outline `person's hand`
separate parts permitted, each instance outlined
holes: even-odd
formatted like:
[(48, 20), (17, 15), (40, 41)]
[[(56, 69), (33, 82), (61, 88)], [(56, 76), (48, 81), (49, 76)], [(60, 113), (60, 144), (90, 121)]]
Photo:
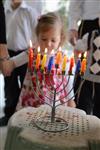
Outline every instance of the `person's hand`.
[(11, 60), (4, 60), (6, 61), (2, 61), (1, 65), (1, 69), (4, 76), (10, 76), (15, 67), (14, 62)]
[(78, 31), (74, 29), (71, 29), (69, 32), (68, 38), (69, 36), (69, 41), (74, 47), (78, 38)]

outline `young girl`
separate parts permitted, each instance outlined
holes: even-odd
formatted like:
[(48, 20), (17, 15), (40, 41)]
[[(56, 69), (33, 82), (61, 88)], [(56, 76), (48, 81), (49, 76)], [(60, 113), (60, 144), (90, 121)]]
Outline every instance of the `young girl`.
[[(56, 74), (54, 70), (53, 73), (54, 74), (47, 75), (49, 74), (45, 74), (44, 77), (40, 70), (36, 75), (35, 66), (36, 65), (35, 63), (37, 55), (37, 52), (36, 47), (33, 51), (34, 55), (33, 62), (33, 68), (32, 72), (28, 71), (30, 70), (28, 69), (24, 82), (21, 93), (19, 99), (18, 107), (20, 108), (21, 107), (30, 106), (37, 107), (42, 104), (46, 103), (52, 105), (53, 94), (52, 91), (53, 88), (59, 86), (62, 80), (61, 76)], [(61, 46), (64, 44), (65, 40), (65, 34), (63, 23), (61, 17), (56, 13), (55, 13), (51, 12), (53, 13), (48, 13), (43, 15), (39, 18), (38, 23), (36, 29), (37, 38), (38, 44), (36, 44), (40, 46), (40, 52), (42, 56), (44, 53), (45, 48), (47, 48), (47, 64), (49, 59), (49, 58), (51, 55), (51, 51), (54, 50), (54, 54), (52, 55), (55, 55), (60, 46)], [(61, 86), (60, 85), (60, 89), (58, 88), (57, 90), (59, 93), (56, 98), (58, 99), (56, 100), (60, 99), (60, 102), (63, 103), (69, 99), (71, 100), (67, 102), (67, 104), (68, 106), (75, 107), (75, 104), (73, 99), (67, 97), (66, 100), (62, 97), (67, 94), (67, 90), (64, 89), (62, 92), (62, 88), (64, 87), (65, 83)], [(28, 52), (24, 52), (18, 56), (11, 58), (11, 60), (14, 64), (15, 67), (17, 67), (23, 64), (28, 61), (29, 55), (28, 57)], [(42, 71), (46, 71), (48, 69), (46, 68)], [(41, 69), (41, 65), (40, 68), (38, 69)], [(42, 57), (43, 60), (43, 56)], [(37, 80), (38, 78), (38, 82)]]

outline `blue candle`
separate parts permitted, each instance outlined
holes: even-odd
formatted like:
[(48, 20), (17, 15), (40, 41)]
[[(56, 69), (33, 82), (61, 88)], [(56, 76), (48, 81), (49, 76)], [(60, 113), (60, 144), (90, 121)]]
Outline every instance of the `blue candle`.
[(80, 72), (81, 64), (81, 60), (79, 59), (76, 66), (76, 72), (74, 73), (79, 73)]
[(52, 55), (49, 60), (48, 65), (48, 72), (50, 72), (54, 63), (54, 57), (53, 53), (54, 55), (54, 51), (53, 49), (51, 53)]
[(79, 73), (81, 68), (81, 61), (80, 57), (81, 59), (81, 54), (79, 54), (79, 57), (77, 62), (76, 69), (75, 73)]
[(54, 57), (52, 55), (49, 60), (48, 67), (48, 71), (50, 72), (52, 68), (54, 60)]

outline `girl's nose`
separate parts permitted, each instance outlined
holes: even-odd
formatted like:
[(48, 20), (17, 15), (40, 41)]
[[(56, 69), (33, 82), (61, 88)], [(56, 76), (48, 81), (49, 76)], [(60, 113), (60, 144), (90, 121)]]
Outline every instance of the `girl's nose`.
[(48, 47), (51, 47), (51, 41), (48, 41), (47, 44)]

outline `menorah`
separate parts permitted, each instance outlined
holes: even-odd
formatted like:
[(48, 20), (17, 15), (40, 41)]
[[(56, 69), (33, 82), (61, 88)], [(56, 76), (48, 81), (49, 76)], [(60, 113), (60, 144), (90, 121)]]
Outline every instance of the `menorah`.
[[(48, 115), (44, 117), (37, 118), (35, 121), (35, 125), (40, 129), (44, 131), (53, 132), (57, 132), (65, 130), (68, 128), (68, 124), (64, 119), (57, 117), (56, 112), (56, 108), (61, 105), (64, 104), (65, 104), (70, 100), (78, 93), (78, 88), (77, 90), (74, 94), (70, 96), (70, 95), (74, 88), (74, 85), (67, 91), (72, 76), (76, 73), (79, 73), (79, 69), (81, 64), (79, 64), (79, 59), (77, 64), (75, 73), (74, 74), (73, 72), (74, 60), (73, 56), (70, 60), (69, 69), (65, 69), (67, 68), (66, 65), (67, 63), (65, 55), (64, 56), (62, 65), (62, 69), (59, 69), (59, 62), (61, 62), (61, 52), (59, 51), (56, 55), (55, 65), (53, 59), (54, 59), (54, 55), (52, 55), (49, 59), (48, 65), (46, 65), (46, 54), (43, 56), (41, 64), (40, 63), (40, 55), (37, 54), (37, 58), (35, 62), (35, 67), (31, 66), (33, 65), (32, 63), (29, 67), (29, 71), (31, 72), (31, 76), (33, 76), (33, 73), (36, 79), (36, 88), (35, 90), (33, 89), (34, 94), (36, 98), (37, 99), (41, 101), (44, 99), (44, 103), (50, 106), (51, 108), (51, 114)], [(44, 85), (45, 87), (47, 90), (45, 95), (42, 87), (40, 86)], [(62, 93), (64, 93), (64, 95), (62, 97), (58, 96)], [(83, 73), (82, 74), (83, 76)], [(56, 83), (58, 84), (55, 84)], [(40, 96), (41, 95), (43, 96)]]

